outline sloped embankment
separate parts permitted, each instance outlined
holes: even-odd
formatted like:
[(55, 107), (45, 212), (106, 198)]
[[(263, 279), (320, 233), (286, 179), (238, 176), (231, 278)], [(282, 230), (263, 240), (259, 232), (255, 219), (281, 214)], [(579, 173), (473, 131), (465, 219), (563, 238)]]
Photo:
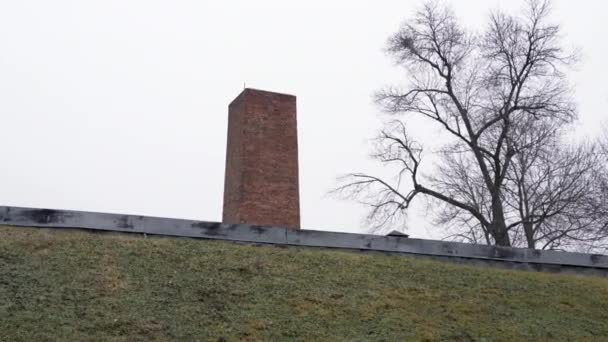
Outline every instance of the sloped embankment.
[(479, 268), (400, 257), (307, 249), (248, 246), (223, 242), (91, 233), (75, 231), (0, 227), (0, 341), (67, 340), (362, 340), (444, 339), (473, 340), (486, 338), (502, 340), (608, 339), (608, 279)]

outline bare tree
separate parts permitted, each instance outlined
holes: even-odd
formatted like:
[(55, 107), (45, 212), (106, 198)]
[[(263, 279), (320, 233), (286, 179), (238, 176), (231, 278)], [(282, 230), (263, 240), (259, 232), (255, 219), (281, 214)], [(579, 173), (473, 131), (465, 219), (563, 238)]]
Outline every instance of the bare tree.
[(379, 150), (374, 156), (383, 163), (400, 165), (398, 176), (393, 181), (357, 172), (346, 177), (337, 190), (347, 197), (365, 198), (364, 202), (372, 207), (369, 217), (381, 226), (402, 215), (414, 199), (421, 195), (438, 202), (446, 209), (439, 218), (445, 222), (457, 220), (477, 233), (469, 235), (486, 243), (507, 246), (512, 244), (507, 222), (509, 213), (505, 201), (507, 178), (516, 157), (534, 146), (524, 143), (522, 137), (531, 125), (541, 123), (567, 124), (577, 116), (563, 69), (575, 59), (560, 47), (559, 27), (548, 22), (549, 2), (530, 0), (527, 9), (519, 16), (496, 13), (491, 15), (485, 33), (478, 35), (470, 34), (458, 23), (452, 11), (436, 2), (427, 2), (389, 41), (388, 51), (407, 72), (409, 83), (405, 89), (394, 87), (378, 92), (376, 100), (387, 113), (406, 117), (415, 115), (428, 119), (450, 136), (450, 140), (439, 153), (442, 163), (431, 177), (421, 173), (423, 150), (409, 135), (401, 118), (391, 121), (380, 135)]
[[(607, 218), (602, 200), (601, 185), (602, 180), (601, 157), (596, 144), (567, 142), (562, 139), (563, 131), (570, 126), (558, 126), (547, 123), (532, 122), (521, 126), (522, 130), (518, 144), (528, 148), (522, 149), (514, 157), (506, 178), (503, 200), (505, 204), (506, 220), (512, 245), (544, 249), (579, 249), (591, 250), (602, 245), (605, 241), (608, 232), (605, 225)], [(487, 233), (483, 226), (471, 225), (471, 217), (465, 212), (449, 206), (438, 205), (439, 213), (436, 223), (451, 226), (452, 238), (475, 243), (483, 242), (488, 244)], [(456, 191), (472, 198), (477, 197), (476, 203), (487, 203), (488, 199), (483, 192), (483, 184), (474, 181), (472, 176), (462, 164), (451, 161), (448, 165), (448, 170), (440, 173), (445, 179), (439, 179), (440, 183), (446, 191)], [(484, 241), (480, 241), (479, 237), (485, 237)]]
[(608, 125), (604, 125), (603, 128), (603, 134), (600, 138), (599, 147), (600, 145), (600, 152), (604, 158), (603, 159), (604, 163), (608, 164)]
[(597, 212), (599, 195), (596, 185), (599, 158), (595, 146), (588, 144), (580, 144), (576, 146), (569, 146), (553, 138), (527, 153), (521, 153), (517, 155), (509, 172), (505, 201), (518, 215), (509, 225), (510, 228), (520, 226), (528, 248), (552, 249), (563, 249), (576, 246), (591, 246), (605, 237), (607, 232), (603, 228), (603, 217)]
[[(599, 200), (597, 201), (598, 215), (603, 217), (604, 230), (608, 230), (608, 126), (604, 124), (603, 130), (603, 134), (600, 139), (599, 148), (599, 169), (597, 172), (596, 183), (596, 190), (599, 194)], [(606, 250), (608, 250), (608, 243), (606, 243)]]

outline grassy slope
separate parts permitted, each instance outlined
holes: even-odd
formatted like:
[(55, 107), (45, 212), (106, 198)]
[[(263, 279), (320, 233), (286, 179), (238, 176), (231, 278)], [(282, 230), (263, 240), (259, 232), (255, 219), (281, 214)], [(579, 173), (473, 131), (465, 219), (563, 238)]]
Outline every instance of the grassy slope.
[(477, 268), (399, 257), (314, 250), (248, 246), (200, 240), (145, 238), (132, 236), (0, 227), (0, 341), (67, 340), (259, 340), (399, 340), (408, 339), (507, 340), (602, 339), (608, 337), (608, 279), (581, 277)]

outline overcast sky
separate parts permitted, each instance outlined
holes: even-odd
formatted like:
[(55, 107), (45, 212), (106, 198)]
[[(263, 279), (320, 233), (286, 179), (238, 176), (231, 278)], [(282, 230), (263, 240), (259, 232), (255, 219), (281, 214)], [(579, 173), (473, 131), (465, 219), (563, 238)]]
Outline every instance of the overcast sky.
[[(298, 99), (302, 228), (358, 232), (368, 229), (361, 223), (366, 211), (361, 206), (326, 196), (340, 174), (355, 171), (378, 172), (378, 166), (369, 160), (369, 141), (378, 131), (380, 120), (370, 97), (376, 89), (401, 81), (405, 76), (382, 51), (387, 38), (412, 11), (419, 1), (293, 1), (109, 0), (0, 1), (0, 116), (1, 120), (0, 205), (25, 206), (137, 214), (218, 221), (221, 217), (228, 103), (246, 86), (297, 95)], [(583, 61), (571, 77), (576, 87), (580, 118), (576, 134), (589, 137), (599, 133), (599, 124), (608, 118), (607, 55), (608, 21), (604, 19), (608, 4), (605, 0), (555, 1), (554, 19), (563, 25), (566, 44), (582, 48)], [(490, 9), (518, 9), (522, 1), (452, 0), (457, 15), (472, 29), (480, 29)], [(428, 228), (422, 209), (416, 208), (410, 222), (410, 233), (417, 237), (438, 236)], [(432, 140), (436, 131), (421, 124), (423, 139)]]

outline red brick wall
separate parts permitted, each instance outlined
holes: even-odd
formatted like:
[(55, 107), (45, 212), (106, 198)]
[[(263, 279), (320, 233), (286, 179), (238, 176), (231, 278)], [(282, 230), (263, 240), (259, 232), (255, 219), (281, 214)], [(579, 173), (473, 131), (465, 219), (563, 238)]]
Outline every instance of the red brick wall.
[(224, 195), (223, 223), (241, 223), (282, 226), (298, 229), (300, 225), (298, 158), (296, 103), (295, 96), (250, 89), (245, 89), (229, 106), (228, 140), (226, 161)]

